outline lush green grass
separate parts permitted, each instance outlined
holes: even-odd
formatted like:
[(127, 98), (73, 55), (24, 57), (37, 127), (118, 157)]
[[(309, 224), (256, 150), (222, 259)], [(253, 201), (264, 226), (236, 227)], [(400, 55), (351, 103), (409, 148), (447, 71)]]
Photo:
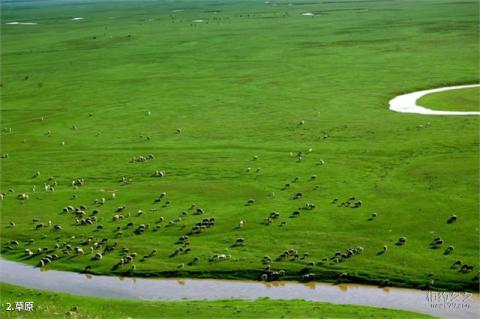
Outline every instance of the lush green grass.
[(82, 297), (59, 293), (54, 293), (31, 289), (0, 283), (1, 297), (1, 318), (18, 318), (18, 311), (6, 311), (6, 302), (15, 305), (15, 301), (26, 302), (33, 302), (34, 312), (22, 312), (22, 318), (67, 318), (73, 316), (83, 318), (357, 318), (431, 318), (433, 317), (410, 312), (378, 308), (347, 305), (337, 305), (328, 303), (310, 302), (298, 300), (287, 301), (283, 300), (260, 299), (253, 301), (228, 300), (220, 301), (169, 301), (156, 302)]
[[(378, 283), (387, 278), (394, 285), (425, 287), (433, 280), (433, 288), (477, 290), (478, 252), (478, 172), (478, 117), (440, 117), (400, 114), (388, 111), (388, 100), (400, 93), (450, 84), (478, 82), (478, 3), (461, 1), (294, 1), (291, 7), (284, 1), (275, 6), (258, 1), (114, 1), (95, 3), (2, 5), (2, 21), (34, 21), (39, 25), (2, 25), (2, 129), (2, 152), (10, 157), (2, 159), (1, 190), (7, 193), (1, 207), (2, 257), (37, 265), (41, 256), (23, 257), (24, 249), (53, 248), (58, 241), (60, 258), (47, 267), (81, 272), (89, 264), (92, 273), (146, 276), (182, 276), (236, 278), (261, 278), (264, 254), (273, 257), (272, 268), (286, 270), (285, 279), (300, 279), (304, 272), (316, 273), (316, 280), (336, 280), (340, 273), (348, 272), (347, 281)], [(88, 252), (90, 245), (79, 245), (90, 236), (119, 246), (100, 261), (91, 261), (92, 254), (63, 256), (67, 242)], [(178, 246), (177, 239), (203, 218), (216, 218), (216, 224), (201, 234), (190, 236), (191, 253), (169, 257)], [(98, 208), (98, 222), (88, 226), (76, 225), (74, 214), (61, 212), (64, 206), (88, 205), (87, 216)], [(128, 265), (113, 270), (123, 246), (138, 254), (135, 271)], [(357, 245), (364, 247), (363, 253), (338, 263), (326, 258)], [(275, 261), (282, 251), (292, 248), (310, 257)], [(476, 268), (466, 274), (450, 267), (458, 258)], [(360, 208), (348, 208), (338, 205), (353, 195), (364, 203)], [(32, 219), (63, 226), (59, 233), (48, 227), (36, 230)], [(310, 201), (316, 208), (289, 219), (292, 213)], [(117, 207), (127, 205), (122, 221), (111, 221)], [(142, 163), (129, 163), (133, 157), (151, 154), (156, 158)], [(442, 248), (432, 249), (429, 243), (438, 235), (446, 241)], [(232, 255), (228, 261), (208, 262), (214, 253)], [(262, 222), (274, 210), (281, 216), (269, 226)], [(193, 202), (207, 212), (201, 217), (188, 209)], [(75, 189), (70, 185), (74, 178), (85, 178), (85, 185)], [(140, 224), (151, 225), (141, 236), (133, 233)], [(42, 185), (56, 181), (55, 192), (46, 192)], [(166, 170), (165, 178), (150, 177), (155, 170)], [(144, 262), (139, 260), (156, 248), (158, 254)], [(395, 246), (399, 236), (407, 236), (406, 246)], [(28, 192), (29, 201), (16, 200), (17, 194)], [(158, 231), (153, 230), (161, 215), (166, 219)], [(457, 223), (446, 223), (452, 212), (458, 215)], [(164, 191), (168, 196), (159, 204), (153, 201)], [(246, 240), (245, 246), (232, 246), (240, 236)], [(455, 245), (453, 254), (443, 255), (447, 245)], [(183, 221), (167, 228), (168, 222), (181, 216)], [(105, 205), (93, 205), (94, 199), (107, 198)], [(120, 182), (122, 175), (133, 179), (127, 186)], [(291, 199), (296, 192), (304, 193), (302, 199)], [(121, 227), (124, 235), (115, 236), (115, 228)], [(302, 16), (303, 11), (319, 14), (313, 17)], [(379, 214), (375, 220), (368, 221), (373, 211)], [(208, 23), (190, 23), (195, 19), (205, 19)], [(300, 151), (304, 153), (300, 162), (294, 155)], [(10, 240), (19, 240), (20, 246), (9, 245)], [(386, 244), (389, 248), (386, 254), (378, 254)], [(246, 220), (246, 226), (239, 229), (239, 220)], [(189, 265), (195, 255), (201, 261)], [(247, 207), (249, 197), (257, 201)], [(134, 229), (123, 229), (131, 221)], [(108, 200), (114, 190), (117, 198)]]
[(441, 92), (428, 94), (418, 100), (418, 104), (431, 109), (440, 110), (465, 111), (480, 111), (480, 88), (465, 88), (467, 89), (452, 90)]

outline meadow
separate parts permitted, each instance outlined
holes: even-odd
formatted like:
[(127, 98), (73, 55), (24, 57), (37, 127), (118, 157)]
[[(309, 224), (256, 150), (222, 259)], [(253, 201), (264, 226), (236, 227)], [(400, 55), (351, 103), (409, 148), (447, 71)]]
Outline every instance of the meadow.
[(466, 89), (454, 90), (437, 93), (429, 94), (425, 96), (418, 100), (418, 104), (426, 107), (432, 109), (441, 110), (472, 111), (476, 111), (480, 110), (480, 88), (468, 88)]
[[(46, 268), (108, 275), (338, 281), (452, 290), (478, 291), (479, 117), (436, 117), (389, 112), (388, 101), (398, 94), (448, 85), (478, 83), (478, 2), (446, 0), (404, 1), (231, 1), (187, 1), (2, 2), (1, 35), (1, 220), (2, 257), (38, 266), (42, 257), (58, 255)], [(37, 23), (26, 25), (8, 22)]]

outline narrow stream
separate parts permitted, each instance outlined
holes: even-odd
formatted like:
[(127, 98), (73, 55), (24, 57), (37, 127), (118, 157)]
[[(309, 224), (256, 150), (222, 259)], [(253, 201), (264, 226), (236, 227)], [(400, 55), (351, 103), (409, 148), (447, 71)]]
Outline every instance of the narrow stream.
[(394, 288), (380, 288), (372, 286), (351, 284), (334, 285), (325, 283), (269, 282), (198, 279), (168, 279), (124, 278), (108, 276), (93, 276), (71, 272), (51, 270), (44, 270), (17, 262), (9, 261), (0, 258), (0, 281), (20, 286), (57, 292), (64, 292), (76, 295), (143, 300), (179, 300), (183, 299), (200, 300), (239, 299), (255, 299), (263, 297), (268, 297), (272, 299), (302, 299), (312, 301), (321, 301), (342, 304), (354, 304), (405, 310), (428, 314), (445, 318), (480, 318), (480, 298), (478, 294), (471, 295), (447, 293), (450, 298), (445, 303), (442, 298), (429, 301), (428, 297), (432, 298), (441, 297), (440, 293), (412, 289)]

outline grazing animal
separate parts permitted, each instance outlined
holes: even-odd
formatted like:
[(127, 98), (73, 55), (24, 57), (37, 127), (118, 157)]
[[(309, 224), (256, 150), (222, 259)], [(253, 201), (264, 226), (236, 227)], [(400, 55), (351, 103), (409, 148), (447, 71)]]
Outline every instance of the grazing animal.
[(315, 208), (316, 207), (315, 204), (311, 203), (306, 203), (305, 208), (303, 209), (310, 210), (311, 210)]
[(303, 194), (299, 192), (295, 194), (293, 198), (293, 199), (297, 199), (303, 197)]
[(302, 277), (303, 280), (306, 281), (311, 281), (315, 279), (315, 274), (313, 273), (306, 273), (308, 274), (304, 274)]
[(29, 195), (25, 193), (21, 193), (23, 194), (19, 194), (17, 197), (18, 200), (27, 200), (29, 199)]
[(435, 237), (431, 245), (434, 247), (432, 248), (438, 248), (444, 244), (444, 240), (439, 237)]
[(238, 238), (235, 243), (235, 245), (244, 245), (245, 243), (245, 239), (243, 238)]
[(447, 255), (453, 252), (454, 248), (455, 247), (451, 245), (449, 246), (445, 249), (444, 254)]
[(452, 214), (447, 221), (447, 223), (453, 223), (457, 221), (457, 216), (456, 214)]
[(101, 260), (103, 257), (104, 256), (100, 253), (96, 253), (94, 257), (91, 259), (96, 260)]
[(280, 217), (280, 213), (274, 211), (273, 213), (272, 211), (269, 217), (271, 219), (276, 219)]
[(166, 174), (164, 170), (158, 171), (160, 170), (156, 170), (153, 175), (155, 177), (164, 177)]
[(460, 271), (465, 273), (469, 272), (473, 270), (474, 266), (468, 265), (469, 264), (466, 264), (462, 265), (462, 266)]
[(404, 245), (406, 243), (407, 239), (407, 238), (402, 236), (402, 237), (399, 238), (397, 242), (397, 245)]

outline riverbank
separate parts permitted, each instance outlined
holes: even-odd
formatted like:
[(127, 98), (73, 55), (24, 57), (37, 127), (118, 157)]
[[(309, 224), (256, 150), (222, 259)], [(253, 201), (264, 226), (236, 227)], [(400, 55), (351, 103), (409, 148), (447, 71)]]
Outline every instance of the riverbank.
[[(317, 265), (315, 272), (314, 282), (333, 284), (353, 284), (366, 285), (378, 287), (392, 287), (413, 289), (420, 290), (443, 291), (466, 291), (475, 293), (478, 292), (479, 275), (471, 274), (472, 280), (468, 282), (460, 282), (446, 281), (436, 278), (432, 282), (432, 278), (425, 280), (417, 280), (413, 278), (397, 277), (392, 277), (386, 278), (380, 277), (376, 278), (371, 276), (370, 274), (357, 272), (353, 273), (347, 273), (347, 276), (340, 278), (339, 270), (323, 268), (321, 265)], [(116, 270), (100, 271), (79, 269), (74, 263), (61, 263), (57, 264), (50, 264), (42, 269), (67, 273), (111, 277), (155, 279), (202, 279), (229, 280), (240, 281), (245, 280), (261, 282), (261, 275), (265, 272), (261, 269), (241, 270), (213, 270), (198, 271), (185, 269), (180, 269), (168, 271), (144, 271), (136, 269)], [(300, 268), (294, 271), (287, 272), (281, 278), (282, 281), (289, 282), (304, 282), (304, 275), (312, 271), (308, 268)], [(31, 263), (32, 259), (24, 259), (20, 262), (11, 259), (10, 256), (2, 254), (0, 261), (0, 265), (10, 263), (16, 267), (26, 268), (39, 266)], [(66, 257), (60, 257), (58, 261), (62, 261)]]
[(383, 288), (368, 285), (346, 284), (333, 285), (328, 283), (281, 281), (266, 282), (213, 279), (184, 279), (132, 278), (94, 275), (42, 269), (0, 259), (0, 281), (24, 287), (91, 297), (142, 300), (222, 300), (226, 299), (245, 300), (254, 300), (260, 298), (268, 298), (276, 300), (289, 300), (298, 299), (310, 301), (378, 307), (411, 311), (449, 318), (470, 318), (480, 312), (480, 299), (478, 294), (472, 295), (468, 301), (468, 307), (459, 311), (455, 309), (433, 307), (427, 296), (436, 293), (432, 291), (387, 287)]
[(0, 289), (2, 293), (2, 307), (1, 314), (2, 318), (16, 318), (20, 314), (15, 311), (5, 311), (6, 302), (25, 301), (33, 302), (34, 312), (22, 312), (22, 318), (61, 318), (74, 316), (87, 319), (92, 318), (225, 318), (258, 318), (260, 313), (262, 318), (359, 318), (363, 317), (376, 318), (432, 318), (431, 316), (403, 311), (360, 306), (342, 305), (336, 305), (328, 303), (310, 302), (299, 300), (292, 300), (288, 301), (282, 300), (258, 299), (254, 301), (228, 300), (214, 301), (182, 301), (162, 302), (117, 300), (102, 298), (78, 297), (63, 293), (53, 293), (39, 290), (27, 289), (3, 283), (0, 283)]

